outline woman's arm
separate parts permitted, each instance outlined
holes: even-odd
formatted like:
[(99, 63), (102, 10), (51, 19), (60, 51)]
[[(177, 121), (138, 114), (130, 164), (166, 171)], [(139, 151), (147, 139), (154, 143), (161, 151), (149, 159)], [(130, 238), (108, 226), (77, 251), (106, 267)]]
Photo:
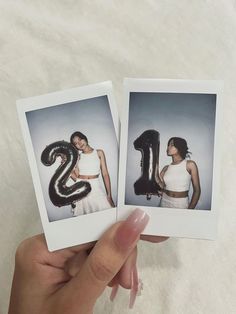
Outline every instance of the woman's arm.
[(111, 187), (110, 178), (107, 167), (105, 155), (103, 151), (101, 150), (97, 150), (99, 158), (100, 158), (100, 166), (103, 179), (107, 195), (107, 198), (109, 202), (112, 207), (115, 207), (114, 203), (112, 199), (111, 191)]
[(74, 182), (75, 181), (76, 181), (79, 176), (79, 170), (77, 166), (77, 164), (72, 171), (70, 175), (70, 176)]
[(160, 174), (160, 178), (161, 182), (159, 182), (157, 181), (161, 187), (163, 189), (165, 186), (164, 179), (164, 175), (168, 167), (168, 165), (166, 165), (162, 170)]
[(157, 171), (159, 170), (157, 169), (156, 168), (156, 173), (155, 178), (156, 176), (156, 181), (159, 185), (161, 189), (162, 190), (157, 191), (157, 195), (160, 196), (162, 196), (162, 193), (165, 186), (164, 179), (163, 179), (165, 171), (167, 170), (168, 166), (165, 166), (162, 170), (159, 176), (158, 175)]
[(199, 177), (198, 168), (195, 162), (193, 161), (188, 161), (187, 164), (187, 169), (191, 176), (191, 179), (193, 187), (193, 194), (190, 203), (188, 207), (189, 209), (193, 209), (195, 208), (200, 197), (201, 192), (200, 181)]
[[(75, 181), (76, 181), (79, 176), (79, 170), (77, 164), (76, 165), (72, 171), (70, 175), (70, 176), (74, 182)], [(66, 156), (63, 154), (61, 154), (61, 164), (64, 164), (66, 161)]]

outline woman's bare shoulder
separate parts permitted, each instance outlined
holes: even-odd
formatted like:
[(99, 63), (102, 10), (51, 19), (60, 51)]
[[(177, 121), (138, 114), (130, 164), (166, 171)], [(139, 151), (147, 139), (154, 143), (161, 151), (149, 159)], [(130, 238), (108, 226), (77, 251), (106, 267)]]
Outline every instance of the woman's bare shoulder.
[(162, 169), (161, 173), (162, 172), (165, 172), (167, 170), (168, 166), (169, 165), (165, 165)]
[(102, 149), (98, 149), (96, 150), (99, 157), (104, 156), (104, 151)]
[(197, 167), (197, 165), (195, 161), (191, 160), (187, 160), (187, 168), (191, 170), (192, 169), (196, 169)]

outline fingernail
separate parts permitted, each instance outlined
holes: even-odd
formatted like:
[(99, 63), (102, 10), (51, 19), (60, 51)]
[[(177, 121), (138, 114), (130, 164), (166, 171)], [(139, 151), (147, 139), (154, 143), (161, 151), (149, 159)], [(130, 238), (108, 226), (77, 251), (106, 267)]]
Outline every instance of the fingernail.
[(112, 289), (110, 296), (110, 301), (111, 299), (112, 303), (115, 298), (117, 294), (119, 286), (118, 284), (117, 284), (113, 286)]
[(116, 242), (121, 248), (126, 249), (130, 248), (137, 240), (137, 239), (146, 226), (149, 220), (149, 216), (143, 211), (139, 209), (136, 209), (121, 225), (118, 229), (115, 236), (115, 240)]
[(130, 297), (129, 308), (132, 309), (134, 305), (139, 288), (139, 283), (138, 274), (136, 266), (132, 269), (131, 278), (131, 284)]

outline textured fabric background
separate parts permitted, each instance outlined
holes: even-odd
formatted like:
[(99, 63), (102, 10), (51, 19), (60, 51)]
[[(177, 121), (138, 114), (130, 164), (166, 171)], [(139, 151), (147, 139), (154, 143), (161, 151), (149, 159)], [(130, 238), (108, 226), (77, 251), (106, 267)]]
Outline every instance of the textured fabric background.
[(113, 304), (108, 301), (109, 288), (97, 303), (95, 313), (180, 314), (228, 314), (235, 313), (236, 305), (236, 239), (236, 202), (235, 195), (236, 179), (235, 156), (236, 151), (235, 102), (236, 72), (236, 2), (232, 0), (199, 0), (159, 1), (153, 0), (137, 1), (71, 1), (42, 0), (8, 1), (0, 0), (0, 145), (1, 151), (0, 180), (0, 314), (7, 312), (12, 274), (14, 265), (14, 252), (19, 242), (25, 238), (42, 231), (24, 145), (17, 116), (15, 103), (17, 99), (107, 80), (113, 80), (118, 106), (122, 107), (122, 77), (206, 79), (223, 79), (225, 83), (224, 118), (222, 163), (220, 171), (222, 176), (220, 202), (219, 236), (217, 241), (171, 239), (161, 244), (139, 243), (139, 271), (144, 284), (144, 289), (133, 310), (128, 311), (128, 291), (122, 290)]

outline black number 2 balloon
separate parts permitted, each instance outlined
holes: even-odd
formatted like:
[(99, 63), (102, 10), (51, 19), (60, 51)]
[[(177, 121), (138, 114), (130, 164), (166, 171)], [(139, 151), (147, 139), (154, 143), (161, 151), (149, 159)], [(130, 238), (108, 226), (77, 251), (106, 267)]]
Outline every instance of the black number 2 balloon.
[(161, 188), (157, 182), (157, 179), (159, 179), (159, 157), (160, 137), (159, 132), (155, 130), (145, 130), (134, 142), (134, 148), (142, 153), (141, 164), (142, 171), (141, 176), (134, 184), (134, 190), (136, 195), (146, 195), (148, 201), (151, 199), (151, 195), (157, 195), (157, 192), (161, 190)]
[(70, 175), (76, 164), (78, 158), (78, 154), (77, 150), (73, 145), (68, 142), (64, 141), (57, 141), (47, 146), (43, 151), (41, 155), (41, 159), (42, 163), (46, 166), (51, 166), (55, 161), (57, 157), (63, 155), (66, 161), (59, 166), (50, 181), (49, 186), (49, 196), (51, 200), (54, 205), (59, 207), (72, 204), (76, 201), (80, 200), (84, 197), (91, 191), (91, 187), (89, 183), (85, 181), (81, 181), (76, 183), (71, 186), (66, 186), (66, 182), (68, 181)]

